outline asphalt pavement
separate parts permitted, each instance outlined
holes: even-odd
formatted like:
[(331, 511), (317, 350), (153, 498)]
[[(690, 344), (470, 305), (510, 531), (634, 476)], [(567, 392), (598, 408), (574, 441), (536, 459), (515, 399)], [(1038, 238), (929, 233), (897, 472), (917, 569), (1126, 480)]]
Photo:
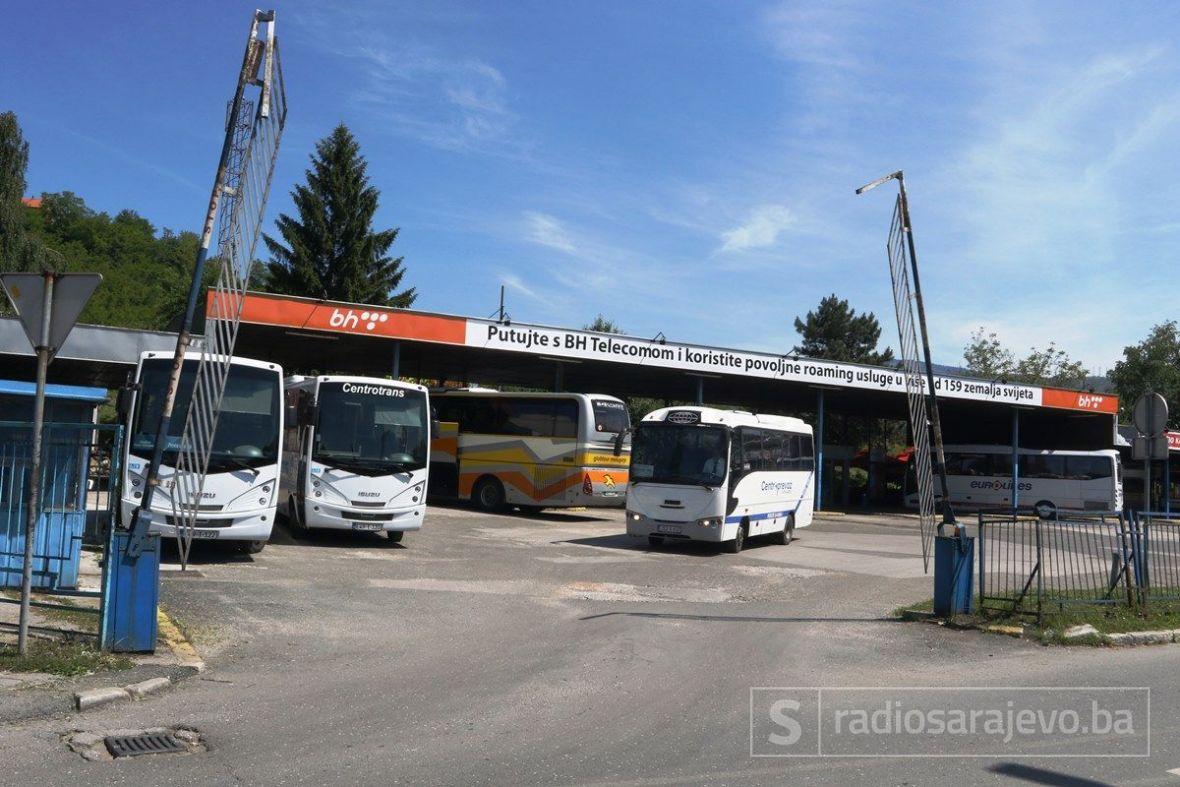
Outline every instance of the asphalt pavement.
[[(195, 572), (165, 576), (162, 598), (210, 667), (161, 697), (66, 717), (0, 727), (0, 783), (25, 784), (778, 784), (875, 784), (1178, 784), (1180, 715), (1174, 710), (1180, 645), (1134, 648), (1051, 648), (999, 636), (893, 621), (891, 610), (931, 595), (912, 518), (821, 518), (787, 547), (752, 540), (739, 556), (692, 544), (653, 548), (625, 536), (621, 511), (596, 511), (494, 516), (435, 505), (421, 530), (395, 545), (374, 534), (331, 534), (295, 541), (284, 531), (258, 556), (245, 557), (206, 547), (196, 552)], [(767, 727), (762, 687), (992, 687), (1024, 687), (1150, 686), (1150, 757), (1099, 758), (1104, 743), (1071, 750), (1068, 735), (1009, 741), (989, 755), (969, 758), (886, 757), (914, 744), (874, 737), (860, 757), (764, 757)], [(209, 751), (107, 762), (85, 762), (61, 743), (68, 731), (159, 727), (196, 727)], [(971, 742), (922, 737), (923, 753), (972, 753)], [(1049, 704), (1067, 692), (1024, 689), (1016, 697)], [(770, 753), (803, 754), (786, 743)]]

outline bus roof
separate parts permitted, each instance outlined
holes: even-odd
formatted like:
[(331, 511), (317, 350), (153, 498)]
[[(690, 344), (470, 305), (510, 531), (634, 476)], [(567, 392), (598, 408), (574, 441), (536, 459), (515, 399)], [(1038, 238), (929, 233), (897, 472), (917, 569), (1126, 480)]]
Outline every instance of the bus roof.
[(288, 377), (284, 380), (284, 389), (302, 385), (323, 382), (348, 382), (362, 384), (377, 385), (425, 392), (429, 390), (424, 386), (417, 384), (394, 379), (347, 375), (329, 375), (308, 376), (296, 375)]
[[(281, 377), (282, 371), (281, 366), (273, 362), (247, 358), (239, 356), (232, 356), (231, 364), (272, 370), (276, 370)], [(170, 351), (146, 351), (140, 354), (140, 362), (149, 359), (171, 359), (174, 354)], [(199, 360), (202, 354), (200, 350), (190, 350), (185, 353), (185, 360)]]
[[(1022, 447), (1018, 449), (1018, 453), (1024, 455), (1081, 455), (1085, 456), (1094, 455), (1118, 455), (1118, 451), (1114, 449), (1084, 450), (1058, 449), (1039, 449)], [(946, 444), (943, 449), (948, 452), (971, 453), (1007, 454), (1012, 452), (1012, 445), (972, 444)]]
[(462, 396), (552, 398), (578, 398), (583, 397), (616, 401), (623, 401), (615, 396), (606, 394), (575, 392), (504, 392), (493, 389), (475, 388), (449, 389), (440, 389), (436, 388), (431, 390), (432, 395), (443, 396)]
[[(678, 406), (658, 409), (644, 416), (643, 422), (675, 420), (668, 417), (673, 413), (696, 413), (697, 423), (724, 425), (729, 427), (746, 426), (762, 426), (797, 433), (812, 434), (812, 427), (801, 419), (793, 417), (765, 414), (756, 414), (745, 411), (729, 410), (698, 406)], [(683, 422), (691, 422), (688, 418)]]

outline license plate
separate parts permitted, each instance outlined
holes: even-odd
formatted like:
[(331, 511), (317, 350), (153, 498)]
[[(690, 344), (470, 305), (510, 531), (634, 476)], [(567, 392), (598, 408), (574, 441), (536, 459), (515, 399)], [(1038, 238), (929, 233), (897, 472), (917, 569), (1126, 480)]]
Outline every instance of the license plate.
[(675, 525), (658, 525), (658, 532), (663, 533), (676, 534), (680, 534), (682, 530), (681, 526)]
[(381, 523), (375, 522), (352, 522), (352, 528), (355, 530), (365, 530), (372, 531), (381, 530), (383, 527)]
[(212, 529), (195, 529), (191, 531), (193, 538), (206, 539), (217, 539), (219, 536), (219, 531)]

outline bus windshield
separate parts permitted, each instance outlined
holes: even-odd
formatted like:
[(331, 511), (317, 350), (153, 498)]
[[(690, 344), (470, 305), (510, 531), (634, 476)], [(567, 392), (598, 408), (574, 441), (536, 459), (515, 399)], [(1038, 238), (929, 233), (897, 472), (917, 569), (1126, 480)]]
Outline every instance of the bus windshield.
[(652, 422), (639, 424), (633, 436), (630, 474), (631, 481), (716, 487), (722, 484), (726, 475), (729, 437), (726, 428), (718, 426), (682, 425)]
[[(279, 434), (280, 379), (276, 371), (233, 363), (230, 369), (210, 453), (209, 472), (225, 472), (236, 469), (249, 469), (276, 463)], [(171, 367), (171, 359), (159, 358), (143, 361), (139, 382), (141, 387), (132, 432), (131, 449), (134, 454), (145, 457), (150, 456), (155, 440), (155, 429), (160, 416)], [(164, 464), (174, 467), (191, 400), (198, 361), (186, 360), (183, 366), (163, 459)]]
[(601, 399), (592, 399), (592, 406), (594, 417), (594, 429), (597, 434), (612, 440), (617, 434), (626, 432), (629, 427), (629, 418), (625, 403), (620, 401)]
[(415, 390), (369, 383), (326, 383), (320, 383), (318, 397), (318, 415), (312, 459), (323, 464), (359, 472), (403, 472), (424, 468), (427, 463), (427, 440), (428, 416), (425, 393)]

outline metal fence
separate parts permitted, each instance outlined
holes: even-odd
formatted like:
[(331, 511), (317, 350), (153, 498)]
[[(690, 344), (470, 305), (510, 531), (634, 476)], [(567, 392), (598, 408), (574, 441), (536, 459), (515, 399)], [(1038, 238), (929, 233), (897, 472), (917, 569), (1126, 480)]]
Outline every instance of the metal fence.
[(979, 513), (979, 553), (978, 576), (981, 607), (1042, 613), (1046, 605), (1136, 603), (1138, 588), (1133, 568), (1136, 562), (1132, 529), (1122, 515), (1097, 515), (1060, 511), (1054, 519), (1044, 519), (1008, 514)]
[[(33, 542), (33, 587), (36, 592), (31, 605), (35, 611), (45, 611), (45, 622), (32, 629), (46, 635), (101, 638), (100, 625), (104, 603), (102, 575), (94, 572), (98, 562), (105, 572), (105, 557), (119, 500), (120, 452), (123, 430), (121, 425), (46, 423), (43, 432), (40, 507)], [(31, 481), (32, 424), (0, 421), (0, 592), (0, 604), (18, 604), (24, 555), (28, 487)], [(84, 559), (83, 543), (99, 546), (99, 554), (90, 553), (96, 560)], [(5, 615), (0, 615), (0, 629), (14, 628)], [(79, 625), (78, 618), (94, 616), (94, 625)]]
[(1138, 588), (1141, 602), (1149, 602), (1155, 600), (1180, 600), (1180, 514), (1157, 512), (1134, 512), (1129, 519), (1129, 537), (1131, 544), (1131, 574)]

